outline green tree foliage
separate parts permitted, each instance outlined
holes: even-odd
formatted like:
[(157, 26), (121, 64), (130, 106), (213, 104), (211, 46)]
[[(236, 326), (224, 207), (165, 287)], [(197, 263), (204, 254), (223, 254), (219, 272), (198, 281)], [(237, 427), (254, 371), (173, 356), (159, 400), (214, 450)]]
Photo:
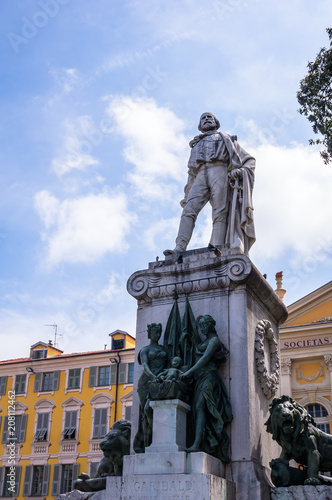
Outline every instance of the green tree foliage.
[(320, 134), (321, 137), (315, 140), (311, 139), (309, 141), (310, 145), (319, 144), (323, 145), (325, 149), (320, 152), (325, 164), (332, 162), (332, 28), (328, 28), (327, 31), (330, 42), (330, 48), (322, 48), (319, 52), (314, 62), (309, 62), (307, 66), (308, 68), (308, 73), (300, 83), (300, 89), (297, 94), (297, 98), (300, 105), (299, 112), (308, 118), (315, 134)]

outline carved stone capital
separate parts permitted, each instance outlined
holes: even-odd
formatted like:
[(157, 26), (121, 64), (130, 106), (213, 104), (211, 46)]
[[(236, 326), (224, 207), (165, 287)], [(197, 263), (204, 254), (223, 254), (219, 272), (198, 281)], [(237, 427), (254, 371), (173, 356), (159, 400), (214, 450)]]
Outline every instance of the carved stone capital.
[(331, 370), (332, 372), (332, 354), (328, 354), (324, 355), (324, 361), (326, 365), (330, 372)]
[(281, 368), (282, 374), (292, 375), (291, 374), (292, 361), (291, 358), (284, 358), (282, 359), (281, 360)]

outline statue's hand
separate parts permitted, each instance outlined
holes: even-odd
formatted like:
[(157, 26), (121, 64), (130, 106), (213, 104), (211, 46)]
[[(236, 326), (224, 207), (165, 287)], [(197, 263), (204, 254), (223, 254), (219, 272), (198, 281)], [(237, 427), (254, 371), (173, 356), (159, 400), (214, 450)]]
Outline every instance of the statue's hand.
[(188, 369), (188, 371), (183, 373), (179, 375), (178, 379), (184, 381), (189, 380), (187, 379), (191, 377), (190, 369), (189, 371)]
[(186, 203), (186, 199), (183, 199), (180, 201), (180, 205), (183, 209), (185, 207)]
[(240, 169), (235, 169), (233, 170), (229, 173), (230, 179), (234, 180), (237, 179), (241, 179), (243, 175), (242, 174), (242, 170)]

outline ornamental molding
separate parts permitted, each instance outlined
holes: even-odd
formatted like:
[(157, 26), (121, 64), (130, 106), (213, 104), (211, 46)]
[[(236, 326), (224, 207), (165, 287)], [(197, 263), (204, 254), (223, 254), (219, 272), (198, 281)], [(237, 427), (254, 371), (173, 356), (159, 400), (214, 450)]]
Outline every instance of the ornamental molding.
[(238, 284), (246, 280), (250, 273), (251, 269), (251, 264), (249, 259), (245, 256), (236, 258), (224, 259), (218, 262), (215, 259), (210, 262), (206, 260), (180, 264), (167, 265), (136, 272), (129, 279), (127, 285), (127, 289), (130, 294), (138, 300), (143, 300), (147, 302), (151, 302), (156, 299), (173, 297), (175, 290), (179, 296), (195, 292), (206, 292), (210, 290), (223, 289), (227, 289), (232, 282)]
[(280, 360), (281, 366), (281, 370), (283, 374), (291, 375), (292, 362), (291, 358), (284, 358)]
[[(278, 348), (278, 341), (274, 332), (270, 321), (262, 319), (258, 323), (255, 330), (255, 359), (258, 379), (264, 395), (270, 400), (276, 393), (280, 379), (280, 364)], [(270, 370), (267, 368), (266, 357), (270, 358)]]
[(326, 365), (331, 372), (332, 368), (332, 354), (327, 354), (325, 355), (324, 356), (324, 361)]
[(319, 377), (324, 377), (324, 370), (323, 366), (320, 366), (320, 367), (317, 374), (315, 376), (311, 376), (307, 377), (302, 373), (300, 368), (297, 369), (297, 380), (302, 380), (302, 379), (308, 382), (312, 382), (316, 381)]

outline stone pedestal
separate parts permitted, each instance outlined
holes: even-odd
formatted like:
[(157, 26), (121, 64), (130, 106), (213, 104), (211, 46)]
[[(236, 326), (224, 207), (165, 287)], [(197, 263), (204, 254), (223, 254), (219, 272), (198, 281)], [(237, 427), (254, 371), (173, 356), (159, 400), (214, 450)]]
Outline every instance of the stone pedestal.
[(186, 417), (187, 413), (190, 409), (190, 406), (177, 399), (175, 400), (170, 400), (150, 401), (150, 406), (153, 410), (153, 431), (152, 444), (144, 450), (147, 453), (172, 452), (183, 451), (186, 447)]
[[(180, 259), (171, 258), (167, 260), (150, 263), (148, 269), (134, 273), (129, 279), (127, 287), (130, 293), (138, 302), (136, 341), (136, 356), (142, 347), (148, 344), (147, 325), (153, 322), (162, 323), (164, 331), (173, 303), (173, 297), (175, 289), (179, 297), (178, 301), (181, 317), (184, 312), (186, 294), (189, 294), (189, 300), (195, 316), (209, 314), (215, 319), (217, 332), (221, 340), (229, 350), (229, 360), (222, 366), (221, 375), (231, 400), (234, 417), (233, 422), (225, 428), (230, 437), (230, 451), (231, 463), (225, 467), (224, 477), (236, 484), (236, 500), (266, 500), (270, 498), (269, 460), (280, 455), (280, 449), (265, 430), (264, 424), (268, 417), (268, 406), (274, 396), (280, 395), (274, 382), (279, 379), (278, 353), (272, 354), (273, 349), (272, 340), (279, 341), (278, 325), (287, 318), (287, 309), (264, 278), (255, 267), (248, 257), (236, 250), (221, 248), (222, 256), (204, 249), (185, 252)], [(137, 432), (139, 404), (136, 390), (142, 367), (135, 363), (134, 396), (132, 412), (132, 437)], [(258, 328), (263, 319), (263, 324), (269, 324), (273, 331), (273, 338), (264, 335), (264, 328)]]
[(332, 500), (332, 486), (325, 485), (317, 486), (309, 486), (296, 486), (275, 488), (271, 494), (271, 500)]

